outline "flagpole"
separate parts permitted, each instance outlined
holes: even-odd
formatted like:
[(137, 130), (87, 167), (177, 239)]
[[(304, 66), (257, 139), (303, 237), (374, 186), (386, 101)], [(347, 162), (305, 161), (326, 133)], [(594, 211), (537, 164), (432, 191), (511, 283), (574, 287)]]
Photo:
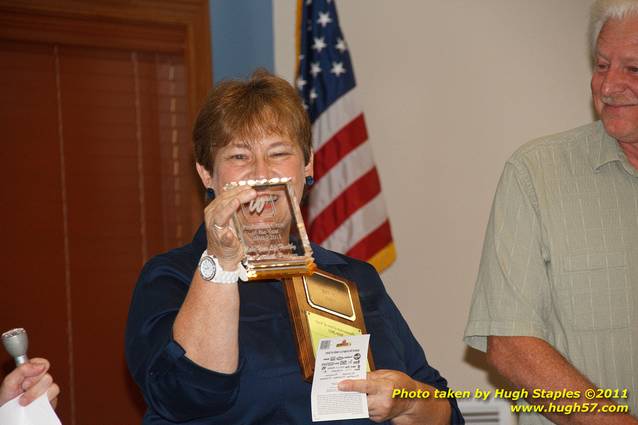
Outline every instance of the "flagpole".
[(302, 18), (303, 10), (302, 0), (297, 0), (296, 26), (296, 52), (295, 61), (296, 65), (295, 70), (295, 81), (300, 72), (300, 62), (299, 58), (301, 53), (301, 22)]

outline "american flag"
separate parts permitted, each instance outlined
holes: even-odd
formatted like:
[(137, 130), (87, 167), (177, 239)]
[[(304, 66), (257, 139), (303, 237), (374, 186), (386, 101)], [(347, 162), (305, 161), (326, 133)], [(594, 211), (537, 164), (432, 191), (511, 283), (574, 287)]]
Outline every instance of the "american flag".
[(295, 84), (303, 99), (312, 123), (315, 185), (310, 190), (308, 203), (306, 207), (306, 223), (310, 239), (324, 247), (372, 263), (379, 272), (389, 266), (395, 260), (395, 250), (379, 179), (368, 138), (363, 112), (357, 100), (356, 84), (348, 47), (339, 26), (336, 8), (333, 0), (300, 0), (297, 26), (299, 59)]

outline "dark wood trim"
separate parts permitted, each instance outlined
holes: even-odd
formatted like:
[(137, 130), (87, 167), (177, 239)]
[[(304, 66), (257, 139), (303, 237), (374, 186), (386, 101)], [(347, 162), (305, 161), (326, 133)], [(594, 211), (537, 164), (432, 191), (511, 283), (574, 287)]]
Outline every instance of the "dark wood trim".
[[(0, 38), (18, 39), (24, 41), (56, 42), (78, 44), (77, 39), (71, 41), (68, 31), (64, 29), (64, 25), (71, 25), (87, 36), (87, 43), (107, 47), (121, 47), (128, 36), (128, 48), (166, 52), (183, 51), (188, 72), (189, 108), (190, 123), (194, 122), (197, 113), (206, 96), (212, 87), (211, 39), (208, 0), (55, 0), (0, 0)], [(192, 223), (201, 223), (203, 206), (203, 191), (198, 189), (191, 194), (193, 208)], [(159, 43), (155, 37), (161, 32)], [(52, 16), (57, 18), (55, 22), (50, 21)]]
[[(20, 40), (44, 41), (48, 42), (55, 41), (62, 43), (68, 40), (64, 26), (71, 25), (89, 37), (90, 41), (102, 46), (120, 47), (125, 35), (136, 40), (134, 47), (144, 50), (171, 52), (183, 50), (188, 68), (189, 100), (189, 114), (192, 121), (212, 84), (211, 43), (209, 21), (209, 8), (207, 0), (95, 0), (91, 1), (69, 0), (0, 0), (0, 36), (14, 38), (21, 34)], [(54, 16), (60, 18), (53, 23), (48, 19), (49, 23), (45, 27), (43, 18)], [(161, 31), (163, 35), (160, 42), (153, 38)], [(136, 30), (130, 30), (131, 24), (140, 24)], [(129, 28), (125, 34), (120, 33), (126, 25)], [(112, 37), (105, 37), (110, 31)], [(160, 31), (155, 30), (160, 25)]]
[(133, 26), (121, 21), (99, 18), (73, 17), (59, 16), (52, 20), (50, 16), (36, 13), (4, 12), (0, 17), (0, 38), (8, 40), (84, 46), (122, 49), (147, 50), (155, 52), (184, 54), (186, 43), (186, 28), (182, 26), (161, 24)]

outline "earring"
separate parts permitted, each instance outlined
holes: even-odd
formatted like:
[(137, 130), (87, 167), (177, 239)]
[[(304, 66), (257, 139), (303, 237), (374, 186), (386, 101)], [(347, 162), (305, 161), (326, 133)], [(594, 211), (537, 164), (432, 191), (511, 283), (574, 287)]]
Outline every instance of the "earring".
[(215, 197), (215, 193), (213, 189), (211, 188), (207, 188), (206, 191), (206, 200), (208, 201), (212, 201)]
[(314, 183), (314, 178), (311, 176), (306, 176), (305, 178), (305, 182), (306, 186), (312, 186)]

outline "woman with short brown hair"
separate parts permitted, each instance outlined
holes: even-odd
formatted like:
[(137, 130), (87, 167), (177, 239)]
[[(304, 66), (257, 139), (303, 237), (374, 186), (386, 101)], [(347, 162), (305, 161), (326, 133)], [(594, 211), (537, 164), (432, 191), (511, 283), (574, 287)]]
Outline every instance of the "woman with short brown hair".
[[(228, 183), (251, 179), (291, 178), (296, 199), (301, 200), (305, 184), (312, 183), (313, 168), (310, 124), (299, 97), (286, 81), (260, 70), (247, 81), (229, 81), (218, 85), (208, 98), (197, 119), (193, 133), (198, 173), (205, 187), (217, 196), (204, 208), (205, 221), (190, 244), (153, 258), (144, 267), (133, 296), (127, 328), (126, 351), (129, 369), (141, 388), (149, 408), (143, 424), (311, 424), (310, 394), (312, 386), (302, 378), (281, 282), (277, 280), (238, 283), (243, 267), (240, 263), (245, 254), (231, 221), (233, 214), (243, 205), (255, 200), (259, 196), (251, 185), (237, 185), (227, 189)], [(313, 255), (319, 268), (357, 283), (367, 329), (371, 335), (370, 345), (378, 370), (368, 374), (368, 379), (341, 382), (341, 390), (367, 392), (370, 419), (376, 422), (399, 424), (433, 424), (464, 423), (455, 402), (442, 399), (409, 400), (391, 397), (393, 388), (428, 391), (447, 390), (447, 382), (426, 361), (423, 351), (387, 294), (376, 271), (368, 264), (312, 245)], [(367, 423), (364, 419), (340, 422), (341, 425)]]

